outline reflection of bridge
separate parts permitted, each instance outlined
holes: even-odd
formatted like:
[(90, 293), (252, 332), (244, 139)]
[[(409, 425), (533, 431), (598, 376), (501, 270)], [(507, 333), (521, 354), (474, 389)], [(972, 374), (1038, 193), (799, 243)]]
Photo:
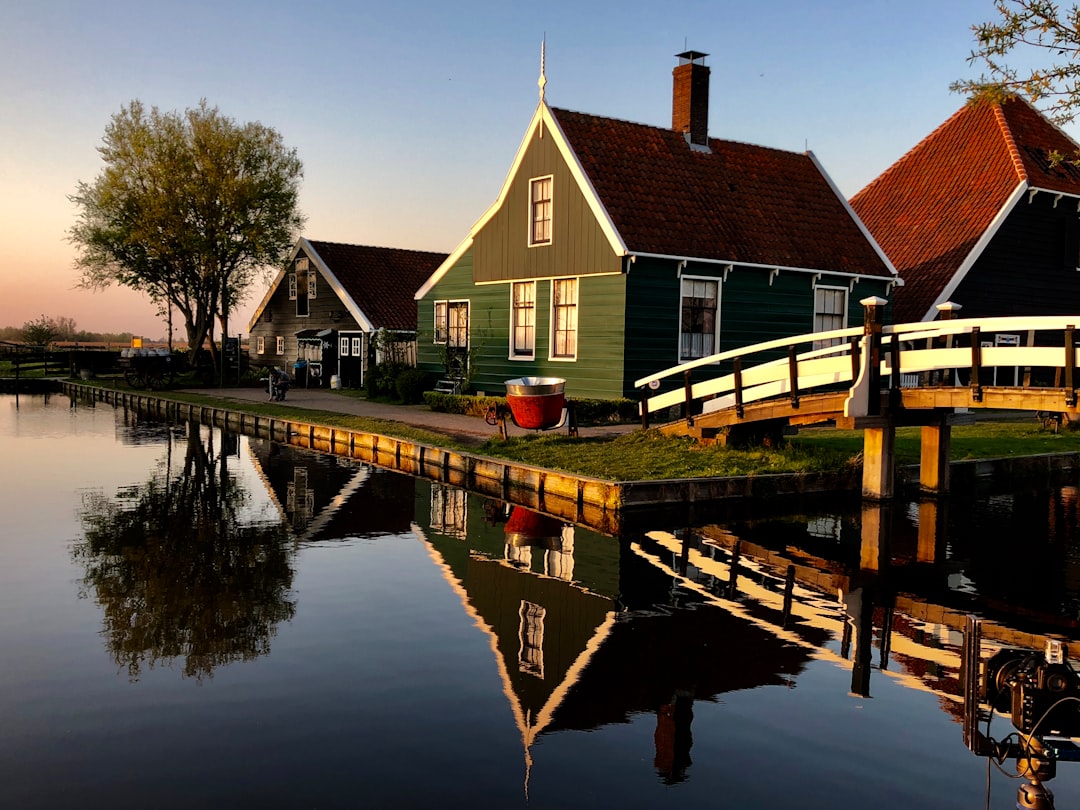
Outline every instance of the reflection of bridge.
[[(986, 408), (1064, 413), (1074, 417), (1078, 414), (1078, 388), (1075, 328), (1080, 315), (955, 320), (882, 326), (884, 299), (870, 298), (861, 301), (865, 308), (864, 327), (805, 334), (749, 346), (688, 362), (635, 381), (642, 390), (659, 390), (664, 379), (682, 378), (683, 387), (642, 397), (643, 423), (647, 425), (649, 414), (682, 405), (684, 418), (662, 429), (711, 439), (724, 429), (736, 434), (755, 426), (804, 425), (834, 421), (838, 427), (864, 430), (863, 495), (880, 500), (893, 497), (893, 446), (896, 426), (922, 426), (920, 483), (924, 492), (947, 492), (950, 433), (957, 409)], [(706, 366), (730, 371), (693, 383), (691, 373)]]

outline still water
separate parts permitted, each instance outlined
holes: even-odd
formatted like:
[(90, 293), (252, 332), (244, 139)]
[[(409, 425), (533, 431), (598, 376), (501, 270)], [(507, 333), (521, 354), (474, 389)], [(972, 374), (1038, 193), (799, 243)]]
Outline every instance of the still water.
[[(107, 406), (8, 395), (0, 406), (0, 808), (195, 807), (551, 807), (948, 808), (1015, 807), (1017, 785), (1011, 760), (998, 767), (964, 747), (959, 671), (962, 616), (974, 611), (988, 618), (984, 647), (1041, 639), (1042, 632), (1075, 637), (1080, 608), (1080, 524), (1074, 487), (957, 500), (939, 509), (910, 503), (863, 515), (858, 504), (805, 506), (796, 514), (714, 516), (700, 526), (646, 527), (615, 538), (403, 475), (197, 426), (158, 424)], [(1059, 808), (1080, 806), (1080, 764), (1061, 763), (1051, 784)], [(1014, 731), (1006, 714), (989, 731), (998, 740)]]

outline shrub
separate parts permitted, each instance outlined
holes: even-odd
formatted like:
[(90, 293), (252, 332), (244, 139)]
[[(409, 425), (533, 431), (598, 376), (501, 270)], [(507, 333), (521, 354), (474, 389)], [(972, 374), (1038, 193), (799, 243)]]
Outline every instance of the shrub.
[(368, 396), (373, 399), (382, 398), (394, 398), (398, 396), (396, 381), (400, 374), (411, 367), (399, 362), (386, 362), (377, 365), (370, 369), (366, 379), (366, 385)]
[[(634, 421), (639, 418), (637, 402), (628, 399), (608, 400), (584, 399), (571, 398), (574, 402), (577, 419), (580, 424), (593, 424), (605, 422)], [(430, 391), (423, 393), (423, 401), (434, 411), (483, 417), (492, 405), (507, 406), (506, 397), (461, 395), (453, 395)]]
[(404, 368), (397, 376), (395, 382), (395, 390), (401, 401), (406, 404), (417, 404), (423, 402), (425, 390), (429, 387), (430, 375), (422, 370), (415, 368)]

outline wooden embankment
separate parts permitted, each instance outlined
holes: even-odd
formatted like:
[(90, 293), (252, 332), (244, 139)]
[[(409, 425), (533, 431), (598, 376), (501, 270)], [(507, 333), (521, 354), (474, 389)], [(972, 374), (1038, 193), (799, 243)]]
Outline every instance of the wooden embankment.
[(100, 401), (157, 419), (193, 422), (297, 447), (336, 455), (425, 478), (540, 511), (607, 533), (616, 534), (648, 513), (664, 511), (663, 507), (685, 508), (755, 497), (849, 491), (858, 483), (858, 470), (816, 475), (767, 475), (726, 478), (686, 479), (612, 482), (367, 432), (183, 402), (156, 395), (99, 387), (67, 381), (60, 384), (67, 395)]

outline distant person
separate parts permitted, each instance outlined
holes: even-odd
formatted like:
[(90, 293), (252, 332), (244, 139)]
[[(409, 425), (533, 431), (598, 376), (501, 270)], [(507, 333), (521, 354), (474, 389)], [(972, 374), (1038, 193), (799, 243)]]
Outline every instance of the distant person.
[(269, 383), (269, 399), (272, 401), (283, 401), (290, 384), (290, 380), (289, 376), (284, 370), (277, 367), (273, 367), (270, 372)]

